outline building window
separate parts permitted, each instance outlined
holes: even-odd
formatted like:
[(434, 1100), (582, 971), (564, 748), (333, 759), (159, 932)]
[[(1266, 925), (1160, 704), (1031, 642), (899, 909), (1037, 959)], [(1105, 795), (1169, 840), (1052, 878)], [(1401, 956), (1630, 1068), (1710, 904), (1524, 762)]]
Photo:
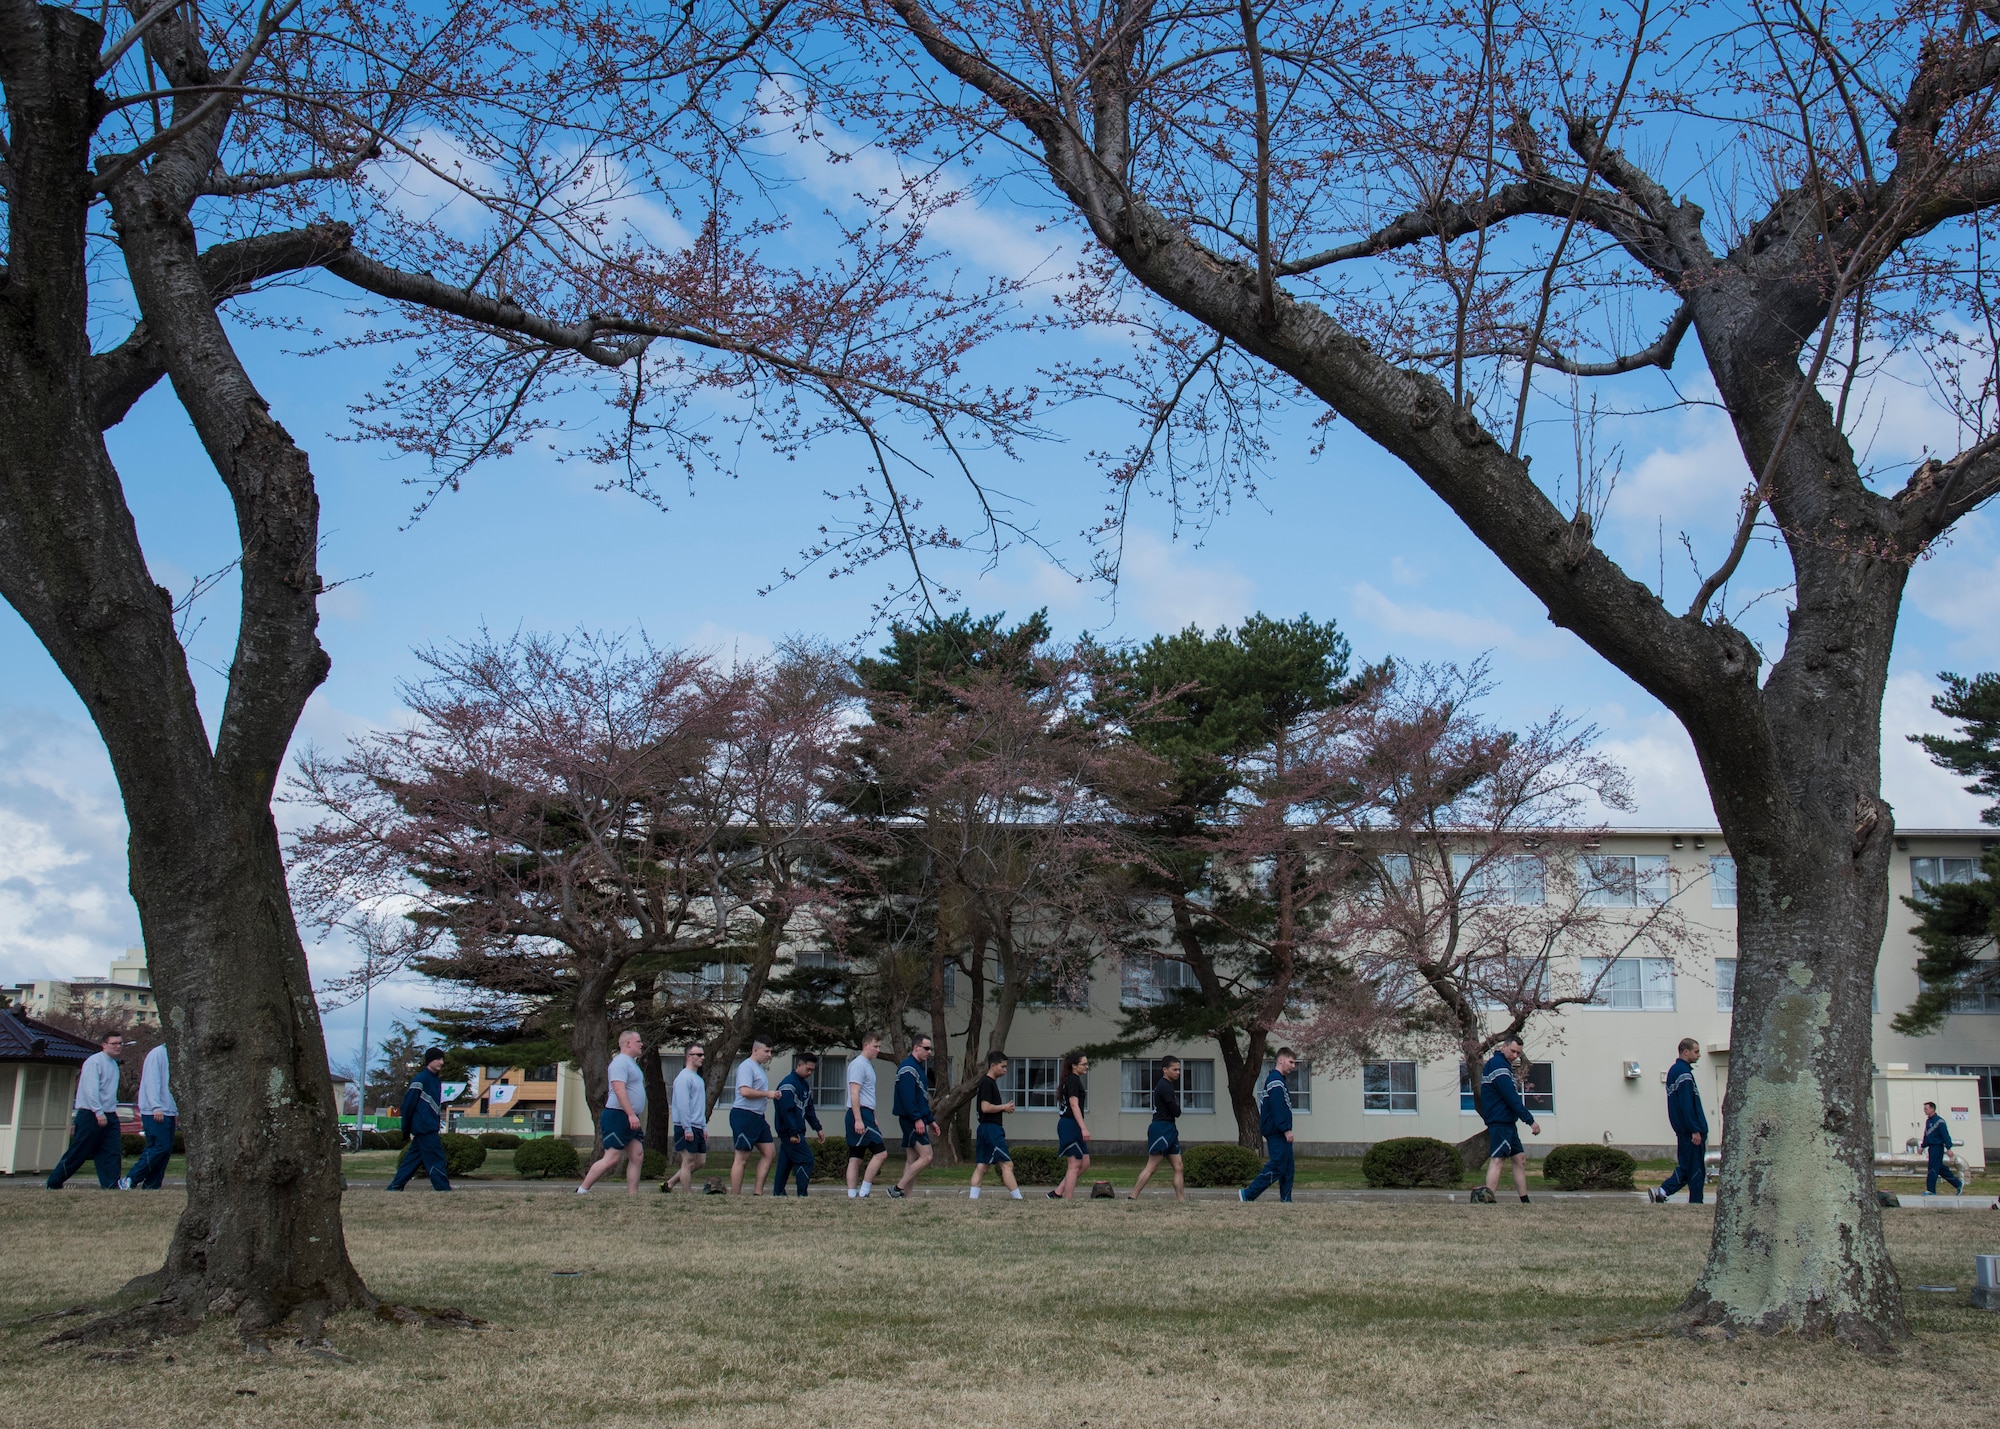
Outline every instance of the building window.
[(1175, 959), (1146, 956), (1132, 956), (1122, 959), (1120, 975), (1120, 1008), (1134, 1008), (1163, 1005), (1175, 992), (1198, 990), (1198, 983), (1192, 970), (1186, 963)]
[(2000, 1119), (2000, 1065), (1976, 1064), (1927, 1064), (1926, 1071), (1934, 1075), (1950, 1075), (1973, 1076), (1978, 1079), (1977, 1095), (1982, 1119)]
[(1666, 855), (1611, 855), (1589, 854), (1578, 858), (1576, 873), (1587, 906), (1606, 907), (1635, 907), (1642, 904), (1657, 905), (1665, 903), (1670, 896), (1669, 861)]
[(1924, 885), (1935, 886), (1972, 883), (1979, 875), (1979, 859), (1967, 857), (1912, 857), (1910, 861), (1913, 888), (1920, 892)]
[(1733, 1013), (1733, 998), (1737, 959), (1718, 957), (1716, 961), (1716, 989), (1717, 1011), (1721, 1013)]
[(1733, 909), (1737, 907), (1737, 877), (1735, 861), (1732, 856), (1711, 856), (1709, 860), (1711, 907)]
[(1546, 881), (1542, 860), (1532, 855), (1514, 855), (1491, 859), (1475, 871), (1471, 854), (1453, 854), (1453, 880), (1463, 885), (1463, 900), (1470, 904), (1486, 904), (1506, 906), (1542, 906), (1546, 901)]
[(1014, 1101), (1019, 1111), (1058, 1111), (1058, 1091), (1061, 1059), (1053, 1057), (1016, 1057), (1009, 1060), (1006, 1090), (1009, 1099)]
[(1976, 971), (1966, 974), (1960, 985), (1953, 990), (1948, 1010), (1954, 1014), (2000, 1013), (2000, 970), (1991, 963), (1982, 963)]
[[(1521, 1089), (1524, 1104), (1529, 1112), (1538, 1115), (1554, 1115), (1555, 1101), (1553, 1085), (1553, 1064), (1549, 1062), (1529, 1062), (1524, 1070), (1517, 1068), (1516, 1077)], [(1477, 1111), (1471, 1080), (1465, 1064), (1460, 1062), (1460, 1111), (1472, 1115)]]
[(823, 1053), (820, 1061), (816, 1064), (812, 1078), (812, 1095), (817, 1107), (845, 1108), (846, 1103), (846, 1072), (849, 1059), (840, 1055)]
[(1363, 1112), (1413, 1114), (1417, 1112), (1417, 1064), (1413, 1061), (1388, 1061), (1363, 1064), (1362, 1070)]
[[(1121, 1111), (1128, 1113), (1149, 1113), (1152, 1106), (1151, 1091), (1160, 1074), (1160, 1059), (1123, 1059), (1121, 1063)], [(1180, 1087), (1183, 1114), (1213, 1114), (1215, 1109), (1214, 1065), (1212, 1059), (1183, 1059)]]
[[(1295, 1070), (1283, 1078), (1294, 1111), (1301, 1114), (1311, 1114), (1311, 1100), (1310, 1063), (1304, 1059), (1296, 1059)], [(1260, 1083), (1275, 1069), (1275, 1058), (1265, 1058)]]
[(1583, 981), (1597, 989), (1590, 1005), (1618, 1010), (1675, 1011), (1674, 967), (1670, 959), (1640, 958), (1621, 958), (1611, 961), (1607, 970), (1604, 958), (1581, 959)]

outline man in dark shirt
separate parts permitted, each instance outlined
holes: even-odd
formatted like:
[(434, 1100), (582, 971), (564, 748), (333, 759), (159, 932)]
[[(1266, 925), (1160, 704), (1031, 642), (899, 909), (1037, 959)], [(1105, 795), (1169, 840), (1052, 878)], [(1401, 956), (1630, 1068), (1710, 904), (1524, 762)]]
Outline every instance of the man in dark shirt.
[(1177, 1057), (1168, 1054), (1160, 1060), (1158, 1077), (1152, 1089), (1152, 1118), (1147, 1130), (1148, 1160), (1136, 1181), (1129, 1198), (1137, 1200), (1163, 1159), (1171, 1161), (1175, 1199), (1186, 1200), (1183, 1162), (1177, 1124), (1182, 1108), (1180, 1089), (1182, 1065)]
[(1293, 1114), (1286, 1079), (1294, 1074), (1298, 1062), (1292, 1048), (1284, 1047), (1276, 1053), (1273, 1069), (1265, 1075), (1260, 1098), (1260, 1131), (1266, 1142), (1268, 1160), (1254, 1179), (1238, 1193), (1241, 1201), (1254, 1201), (1273, 1184), (1278, 1186), (1281, 1203), (1291, 1203), (1295, 1174)]
[(1677, 1163), (1675, 1172), (1649, 1194), (1654, 1203), (1661, 1203), (1684, 1186), (1689, 1192), (1689, 1205), (1704, 1204), (1705, 1147), (1709, 1131), (1693, 1070), (1700, 1057), (1700, 1045), (1694, 1038), (1683, 1038), (1678, 1045), (1678, 1055), (1665, 1080), (1670, 1125), (1677, 1139)]
[(401, 1191), (421, 1165), (428, 1175), (432, 1188), (437, 1191), (451, 1191), (440, 1133), (442, 1129), (442, 1097), (441, 1074), (446, 1058), (444, 1050), (435, 1048), (425, 1052), (422, 1067), (410, 1083), (400, 1109), (402, 1124), (408, 1143), (386, 1190)]
[(980, 1199), (982, 1177), (990, 1164), (998, 1166), (1011, 1198), (1021, 1200), (1022, 1194), (1016, 1181), (1003, 1116), (1016, 1109), (1015, 1101), (1006, 1098), (1001, 1088), (1008, 1064), (1006, 1053), (996, 1050), (987, 1055), (985, 1075), (980, 1080), (975, 1094), (977, 1119), (974, 1168), (972, 1173), (969, 1199)]
[(1483, 1067), (1476, 1099), (1488, 1130), (1489, 1151), (1486, 1185), (1474, 1188), (1470, 1201), (1497, 1204), (1496, 1192), (1503, 1163), (1510, 1164), (1520, 1201), (1527, 1204), (1526, 1153), (1519, 1136), (1518, 1122), (1526, 1120), (1533, 1134), (1539, 1136), (1539, 1127), (1520, 1093), (1517, 1069), (1525, 1054), (1519, 1035), (1504, 1035)]
[(817, 1062), (816, 1054), (804, 1052), (795, 1057), (793, 1071), (780, 1082), (775, 1106), (778, 1149), (777, 1154), (774, 1195), (784, 1197), (788, 1173), (795, 1173), (798, 1195), (805, 1198), (816, 1160), (805, 1135), (807, 1127), (823, 1135), (823, 1128), (816, 1111), (811, 1081)]

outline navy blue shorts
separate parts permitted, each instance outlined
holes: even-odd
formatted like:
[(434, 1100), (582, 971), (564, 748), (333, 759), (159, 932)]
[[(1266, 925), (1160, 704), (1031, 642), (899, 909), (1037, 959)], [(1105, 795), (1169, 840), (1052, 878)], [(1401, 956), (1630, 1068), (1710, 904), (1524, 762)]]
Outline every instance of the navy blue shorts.
[(600, 1133), (603, 1144), (607, 1150), (620, 1150), (632, 1142), (643, 1141), (643, 1129), (633, 1129), (627, 1114), (614, 1105), (606, 1108), (600, 1118)]
[(1061, 1116), (1057, 1128), (1059, 1154), (1065, 1158), (1080, 1159), (1089, 1156), (1089, 1144), (1079, 1123), (1071, 1117)]
[(858, 1138), (853, 1129), (853, 1118), (851, 1112), (843, 1114), (844, 1136), (851, 1158), (860, 1157), (867, 1153), (885, 1149), (885, 1142), (877, 1125), (875, 1113), (872, 1109), (864, 1107), (859, 1110), (865, 1130)]
[(739, 1108), (731, 1108), (730, 1113), (730, 1123), (735, 1151), (747, 1152), (774, 1140), (767, 1119), (759, 1113)]
[(931, 1144), (927, 1122), (921, 1122), (909, 1117), (899, 1117), (902, 1133), (902, 1147), (907, 1150), (919, 1146), (927, 1146)]
[(1489, 1159), (1509, 1158), (1525, 1153), (1516, 1124), (1504, 1124), (1489, 1124), (1487, 1128), (1489, 1139)]
[(1181, 1154), (1177, 1122), (1156, 1120), (1149, 1123), (1147, 1131), (1147, 1152), (1149, 1156), (1173, 1156)]
[(675, 1124), (673, 1128), (673, 1152), (705, 1155), (707, 1151), (707, 1136), (705, 1127), (686, 1128)]
[(982, 1124), (977, 1125), (975, 1147), (975, 1159), (978, 1164), (998, 1164), (1012, 1161), (1011, 1152), (1003, 1124)]

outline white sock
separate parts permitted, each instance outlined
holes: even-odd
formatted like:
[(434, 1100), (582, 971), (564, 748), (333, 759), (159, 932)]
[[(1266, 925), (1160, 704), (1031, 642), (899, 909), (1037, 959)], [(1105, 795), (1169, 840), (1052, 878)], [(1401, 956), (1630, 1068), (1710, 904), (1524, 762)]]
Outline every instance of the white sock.
[(1022, 1193), (1020, 1189), (1016, 1188), (1010, 1194), (1011, 1198), (1016, 1199), (1022, 1199)]
[(858, 1198), (860, 1192), (852, 1187), (848, 1187), (846, 1193), (848, 1198)]
[(969, 1189), (969, 1198), (974, 1200), (979, 1199), (981, 1187), (974, 1186)]
[(872, 1187), (872, 1182), (864, 1180), (861, 1184), (858, 1194), (861, 1198), (865, 1198), (869, 1197)]

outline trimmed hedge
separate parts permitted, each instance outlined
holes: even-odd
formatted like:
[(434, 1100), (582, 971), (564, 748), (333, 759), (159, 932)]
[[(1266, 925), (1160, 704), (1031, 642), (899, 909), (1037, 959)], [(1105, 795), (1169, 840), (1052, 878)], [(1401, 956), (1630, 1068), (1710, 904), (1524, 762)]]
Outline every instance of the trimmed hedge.
[(1213, 1143), (1194, 1146), (1184, 1152), (1183, 1161), (1186, 1185), (1198, 1187), (1244, 1186), (1256, 1176), (1264, 1161), (1257, 1152), (1238, 1144)]
[(514, 1152), (513, 1159), (517, 1175), (524, 1179), (532, 1177), (577, 1177), (581, 1175), (581, 1160), (575, 1147), (561, 1138), (552, 1136), (524, 1141)]
[(478, 1140), (491, 1151), (517, 1149), (523, 1142), (523, 1137), (513, 1133), (478, 1133)]
[(448, 1176), (465, 1176), (478, 1169), (487, 1160), (487, 1148), (477, 1136), (448, 1132), (440, 1136), (445, 1156)]
[(843, 1137), (836, 1136), (808, 1141), (815, 1160), (810, 1179), (810, 1183), (844, 1184), (849, 1153)]
[(143, 1134), (123, 1133), (120, 1137), (122, 1154), (126, 1156), (134, 1156), (142, 1153), (145, 1147), (145, 1139)]
[(1560, 1145), (1551, 1149), (1541, 1166), (1542, 1177), (1565, 1191), (1601, 1190), (1633, 1190), (1636, 1164), (1632, 1155), (1613, 1147), (1589, 1143)]
[(642, 1159), (641, 1179), (654, 1180), (663, 1180), (668, 1172), (668, 1159), (666, 1153), (648, 1147), (644, 1152)]
[(1017, 1183), (1024, 1186), (1054, 1186), (1061, 1182), (1067, 1170), (1067, 1162), (1054, 1148), (1035, 1145), (1015, 1145), (1011, 1147)]
[(1364, 1156), (1362, 1170), (1368, 1186), (1391, 1188), (1454, 1187), (1461, 1184), (1465, 1170), (1462, 1157), (1455, 1146), (1430, 1137), (1391, 1138), (1373, 1145)]
[(361, 1150), (385, 1150), (400, 1151), (407, 1145), (407, 1137), (399, 1130), (382, 1131), (376, 1130), (363, 1130), (361, 1144)]

